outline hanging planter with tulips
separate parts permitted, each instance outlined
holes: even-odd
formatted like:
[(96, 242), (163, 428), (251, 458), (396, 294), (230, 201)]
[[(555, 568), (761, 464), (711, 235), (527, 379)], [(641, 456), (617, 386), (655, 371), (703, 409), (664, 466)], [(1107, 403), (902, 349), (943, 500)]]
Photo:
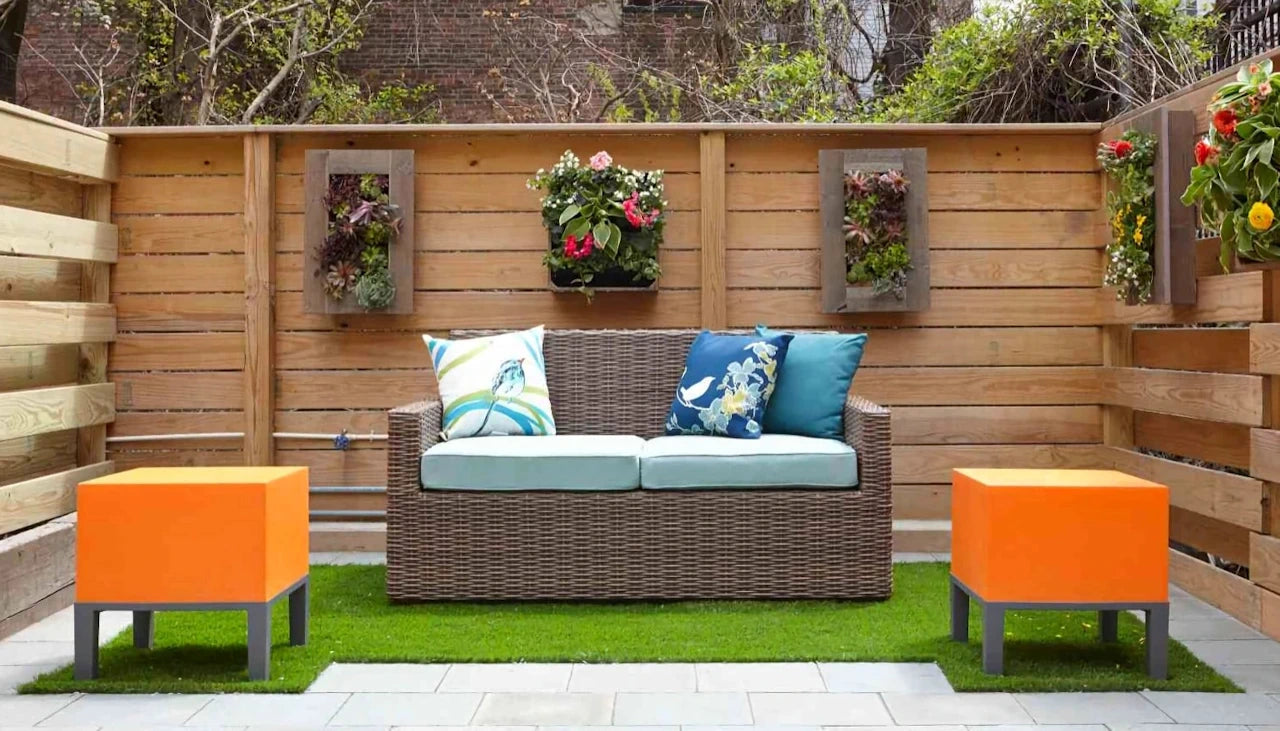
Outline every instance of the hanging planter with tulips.
[(549, 249), (544, 257), (553, 289), (575, 289), (591, 297), (597, 289), (653, 289), (661, 272), (657, 256), (663, 236), (665, 202), (662, 170), (641, 171), (615, 165), (608, 152), (600, 151), (584, 167), (572, 151), (566, 151), (550, 171), (539, 170), (528, 183), (529, 188), (546, 193), (541, 201), (543, 222), (549, 233)]
[(1209, 106), (1211, 130), (1195, 147), (1196, 166), (1192, 169), (1190, 183), (1181, 199), (1186, 205), (1199, 204), (1202, 226), (1218, 230), (1221, 242), (1219, 260), (1225, 272), (1230, 270), (1234, 259), (1246, 262), (1270, 262), (1280, 260), (1280, 226), (1275, 226), (1275, 211), (1280, 202), (1280, 160), (1275, 150), (1280, 131), (1280, 74), (1274, 73), (1271, 61), (1266, 60), (1241, 68), (1235, 79), (1219, 88)]

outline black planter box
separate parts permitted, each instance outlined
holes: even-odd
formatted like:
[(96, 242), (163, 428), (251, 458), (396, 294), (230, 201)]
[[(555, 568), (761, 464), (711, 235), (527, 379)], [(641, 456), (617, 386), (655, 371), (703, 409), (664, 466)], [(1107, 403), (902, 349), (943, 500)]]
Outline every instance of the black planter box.
[[(616, 266), (597, 273), (591, 282), (585, 285), (595, 291), (657, 291), (657, 281), (653, 279), (635, 279), (633, 273)], [(575, 273), (568, 270), (550, 270), (550, 286), (553, 291), (577, 291), (580, 287)], [(652, 232), (630, 231), (623, 230), (622, 234), (624, 243), (635, 242), (642, 237), (649, 240), (649, 245), (655, 245)], [(554, 249), (562, 242), (563, 228), (557, 227), (548, 230), (549, 249)]]

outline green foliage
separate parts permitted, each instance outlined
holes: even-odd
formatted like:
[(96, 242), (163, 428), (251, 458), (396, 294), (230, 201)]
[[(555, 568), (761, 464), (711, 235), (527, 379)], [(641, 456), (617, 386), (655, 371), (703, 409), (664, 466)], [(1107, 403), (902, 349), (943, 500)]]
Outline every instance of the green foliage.
[[(78, 88), (88, 108), (102, 108), (100, 124), (166, 125), (225, 123), (343, 123), (396, 122), (436, 118), (431, 85), (389, 84), (370, 89), (340, 73), (337, 62), (340, 55), (358, 53), (363, 31), (361, 15), (365, 0), (260, 0), (252, 4), (240, 0), (61, 0), (70, 7), (69, 20), (83, 30), (108, 27), (117, 39), (126, 39), (137, 54), (126, 54), (105, 85), (83, 84)], [(296, 36), (297, 53), (290, 51)]]
[(742, 108), (745, 112), (761, 120), (773, 122), (831, 122), (837, 119), (836, 103), (837, 98), (830, 82), (830, 70), (822, 56), (811, 50), (793, 50), (785, 44), (747, 45), (732, 76), (727, 81), (711, 85), (712, 96), (722, 103)]
[[(358, 279), (354, 291), (358, 304), (366, 310), (373, 311), (387, 308), (395, 301), (396, 289), (391, 274), (385, 265), (364, 270)], [(385, 260), (385, 252), (382, 258)]]
[(908, 271), (912, 268), (907, 246), (908, 236), (905, 202), (910, 182), (898, 169), (880, 173), (856, 171), (846, 174), (844, 181), (845, 211), (843, 227), (847, 273), (846, 279), (850, 284), (869, 284), (876, 295), (890, 293), (899, 299), (905, 298)]
[(1029, 122), (1100, 121), (1194, 81), (1211, 55), (1215, 16), (1196, 17), (1183, 12), (1179, 0), (1053, 0), (1021, 0), (1015, 4), (995, 6), (938, 34), (923, 64), (912, 73), (899, 91), (877, 98), (866, 115), (870, 120), (884, 122)]
[(1280, 260), (1280, 226), (1274, 225), (1275, 211), (1280, 210), (1280, 161), (1275, 155), (1276, 140), (1280, 135), (1280, 74), (1273, 72), (1271, 60), (1239, 69), (1236, 79), (1220, 87), (1209, 107), (1212, 116), (1209, 135), (1196, 146), (1197, 166), (1192, 169), (1190, 184), (1181, 199), (1185, 205), (1199, 204), (1201, 221), (1205, 227), (1217, 229), (1221, 240), (1220, 263), (1227, 272), (1234, 257), (1255, 261)]
[(1107, 194), (1107, 205), (1112, 237), (1106, 248), (1106, 268), (1104, 284), (1117, 287), (1117, 298), (1133, 305), (1150, 301), (1153, 276), (1153, 249), (1156, 231), (1154, 166), (1157, 144), (1156, 136), (1131, 128), (1120, 139), (1100, 144), (1097, 157), (1112, 182)]

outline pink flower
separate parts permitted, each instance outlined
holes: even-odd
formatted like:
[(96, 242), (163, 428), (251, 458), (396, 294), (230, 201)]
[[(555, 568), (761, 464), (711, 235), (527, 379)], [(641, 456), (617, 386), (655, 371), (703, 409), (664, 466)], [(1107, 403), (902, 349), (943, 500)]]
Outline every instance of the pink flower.
[(588, 232), (583, 238), (579, 250), (580, 254), (578, 258), (585, 258), (591, 254), (594, 248), (595, 241), (592, 233)]
[(603, 170), (610, 166), (613, 162), (611, 157), (607, 151), (601, 150), (591, 157), (589, 162), (592, 170), (599, 171)]
[(578, 256), (579, 248), (577, 237), (570, 235), (565, 238), (565, 254), (571, 258), (581, 258)]
[(1271, 84), (1267, 80), (1258, 85), (1257, 93), (1259, 97), (1265, 98), (1271, 93), (1272, 89)]
[(656, 208), (646, 215), (639, 207), (639, 193), (634, 191), (630, 198), (624, 200), (623, 205), (624, 214), (628, 222), (635, 228), (642, 228), (650, 226), (657, 220), (660, 215), (660, 211)]

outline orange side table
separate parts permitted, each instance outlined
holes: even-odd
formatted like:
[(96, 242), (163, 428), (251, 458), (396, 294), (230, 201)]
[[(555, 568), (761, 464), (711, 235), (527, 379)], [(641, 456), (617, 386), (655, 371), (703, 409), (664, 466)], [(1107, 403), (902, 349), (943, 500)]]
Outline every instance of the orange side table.
[(134, 646), (150, 649), (154, 642), (154, 611), (227, 609), (248, 611), (248, 664), (250, 680), (264, 680), (270, 675), (270, 606), (287, 595), (289, 599), (290, 645), (306, 644), (308, 631), (309, 577), (308, 470), (302, 467), (196, 467), (135, 469), (80, 483), (77, 494), (77, 526), (74, 676), (79, 680), (97, 677), (99, 616), (102, 611), (133, 610)]
[(958, 469), (953, 471), (952, 514), (951, 620), (952, 640), (967, 641), (970, 598), (980, 604), (983, 612), (983, 671), (994, 674), (1003, 673), (1004, 613), (1010, 609), (1078, 609), (1098, 611), (1102, 641), (1116, 641), (1119, 610), (1143, 610), (1146, 616), (1146, 659), (1150, 677), (1167, 678), (1168, 617), (1168, 488), (1113, 470)]

